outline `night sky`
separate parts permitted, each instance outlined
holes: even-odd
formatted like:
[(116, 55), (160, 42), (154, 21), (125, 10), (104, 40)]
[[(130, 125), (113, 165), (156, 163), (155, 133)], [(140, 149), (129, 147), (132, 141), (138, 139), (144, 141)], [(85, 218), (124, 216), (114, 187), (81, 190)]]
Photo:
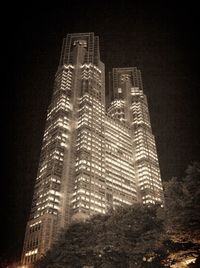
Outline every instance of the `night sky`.
[(5, 237), (0, 250), (2, 258), (18, 259), (21, 253), (26, 223), (30, 210), (34, 181), (36, 175), (47, 109), (52, 93), (54, 77), (59, 62), (62, 40), (68, 33), (81, 32), (93, 32), (100, 37), (100, 46), (101, 58), (105, 65), (107, 74), (114, 67), (121, 67), (136, 66), (141, 70), (144, 84), (144, 90), (148, 99), (152, 128), (155, 135), (161, 171), (162, 179), (167, 180), (173, 176), (182, 177), (186, 168), (191, 162), (200, 160), (200, 142), (199, 133), (200, 129), (199, 86), (199, 51), (198, 8), (187, 3), (178, 4), (152, 1), (148, 5), (135, 2), (115, 1), (98, 1), (94, 4), (83, 0), (81, 5), (78, 1), (65, 1), (65, 5), (60, 5), (56, 2), (45, 6), (38, 5), (19, 7), (5, 10), (7, 17), (5, 21), (6, 36), (8, 35), (8, 52), (1, 51), (6, 57), (6, 77), (7, 83), (4, 87), (2, 96), (3, 112), (6, 116), (5, 124), (7, 129), (1, 128), (5, 138), (3, 142), (5, 149), (3, 153), (4, 158), (1, 189), (2, 207), (1, 217), (3, 225), (1, 237)]

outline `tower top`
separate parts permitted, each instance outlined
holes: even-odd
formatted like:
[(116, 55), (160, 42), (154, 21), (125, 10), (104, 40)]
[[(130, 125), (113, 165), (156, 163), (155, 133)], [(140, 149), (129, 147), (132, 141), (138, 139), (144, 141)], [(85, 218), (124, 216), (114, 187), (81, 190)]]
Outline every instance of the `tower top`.
[(73, 33), (67, 34), (66, 38), (64, 38), (62, 48), (59, 66), (61, 66), (65, 64), (72, 64), (73, 60), (73, 51), (75, 47), (80, 46), (84, 49), (85, 53), (84, 58), (84, 62), (87, 63), (92, 63), (98, 66), (99, 64), (100, 59), (99, 44), (99, 37), (97, 36), (92, 32), (87, 32), (89, 33)]

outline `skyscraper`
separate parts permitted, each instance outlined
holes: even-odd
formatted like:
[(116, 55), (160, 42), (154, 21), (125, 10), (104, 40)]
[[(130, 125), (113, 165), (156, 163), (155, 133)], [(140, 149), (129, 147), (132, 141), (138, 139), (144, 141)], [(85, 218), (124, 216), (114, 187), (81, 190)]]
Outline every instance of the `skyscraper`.
[(105, 83), (104, 64), (100, 61), (99, 44), (98, 37), (91, 33), (76, 33), (67, 35), (63, 42), (61, 57), (55, 79), (53, 94), (48, 110), (39, 163), (30, 216), (26, 229), (22, 258), (23, 264), (30, 265), (49, 249), (51, 245), (58, 235), (61, 228), (65, 228), (74, 220), (82, 220), (96, 213), (105, 213), (111, 207), (138, 202), (149, 203), (161, 202), (163, 200), (162, 185), (154, 137), (152, 133), (146, 96), (144, 95), (141, 74), (137, 67), (123, 68), (114, 68), (110, 76), (110, 100), (105, 102)]

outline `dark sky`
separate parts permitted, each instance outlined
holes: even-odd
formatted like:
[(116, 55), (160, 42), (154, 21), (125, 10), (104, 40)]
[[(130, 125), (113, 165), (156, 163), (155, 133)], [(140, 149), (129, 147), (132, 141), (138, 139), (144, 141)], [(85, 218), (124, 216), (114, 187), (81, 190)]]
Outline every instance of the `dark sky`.
[(133, 1), (128, 2), (122, 1), (98, 1), (94, 4), (84, 0), (81, 5), (78, 1), (65, 1), (65, 5), (52, 2), (45, 6), (28, 4), (28, 6), (7, 8), (4, 12), (8, 15), (5, 21), (6, 37), (8, 34), (8, 52), (1, 51), (6, 57), (6, 74), (7, 84), (4, 89), (3, 100), (3, 112), (6, 116), (5, 145), (5, 151), (3, 155), (6, 162), (3, 167), (2, 186), (2, 218), (5, 225), (1, 230), (6, 236), (1, 252), (2, 258), (19, 258), (21, 253), (26, 221), (30, 210), (34, 180), (36, 176), (40, 150), (46, 115), (46, 111), (51, 97), (55, 72), (57, 70), (62, 42), (67, 33), (80, 32), (93, 32), (100, 37), (100, 43), (101, 57), (106, 66), (106, 74), (113, 67), (120, 67), (135, 66), (141, 69), (143, 77), (144, 89), (148, 99), (152, 126), (155, 135), (161, 171), (162, 179), (167, 180), (173, 176), (182, 177), (187, 166), (190, 162), (200, 160), (200, 144), (199, 133), (200, 129), (199, 86), (199, 51), (198, 8), (187, 3), (179, 4), (151, 1), (149, 5)]

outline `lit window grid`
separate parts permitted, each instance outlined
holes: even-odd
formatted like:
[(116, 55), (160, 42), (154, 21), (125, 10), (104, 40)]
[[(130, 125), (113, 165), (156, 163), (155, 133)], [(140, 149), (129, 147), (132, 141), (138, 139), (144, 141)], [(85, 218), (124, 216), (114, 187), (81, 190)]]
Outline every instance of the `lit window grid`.
[[(105, 149), (106, 147), (106, 156), (105, 160), (106, 166), (105, 165), (106, 173), (106, 184), (111, 187), (114, 191), (120, 192), (126, 194), (126, 195), (121, 202), (117, 201), (113, 201), (113, 205), (126, 204), (132, 204), (133, 201), (127, 200), (128, 196), (133, 198), (133, 196), (135, 197), (134, 201), (137, 200), (137, 196), (135, 180), (135, 174), (133, 164), (132, 147), (132, 143), (130, 134), (129, 130), (124, 127), (121, 127), (119, 124), (112, 129), (113, 125), (109, 123), (106, 126), (106, 130), (105, 134), (106, 140)], [(126, 185), (124, 182), (124, 178), (128, 179), (130, 184)], [(123, 157), (123, 155), (127, 155), (130, 157)], [(121, 141), (123, 141), (123, 145), (121, 147)], [(108, 152), (113, 151), (112, 155)], [(120, 157), (118, 151), (120, 148)], [(127, 161), (129, 158), (130, 162)]]
[[(134, 160), (132, 154), (133, 139), (131, 140), (130, 130), (127, 126), (121, 124), (116, 120), (112, 120), (104, 114), (105, 107), (101, 104), (100, 95), (95, 96), (95, 91), (100, 91), (102, 86), (101, 79), (101, 71), (90, 64), (82, 65), (82, 77), (81, 86), (90, 91), (79, 98), (79, 114), (77, 128), (78, 137), (76, 143), (76, 149), (78, 153), (86, 149), (90, 155), (90, 161), (86, 160), (84, 156), (76, 159), (76, 174), (74, 187), (75, 205), (74, 209), (79, 211), (84, 210), (89, 206), (90, 211), (104, 213), (107, 200), (100, 201), (92, 195), (104, 188), (103, 197), (107, 191), (111, 191), (113, 198), (113, 205), (117, 206), (121, 204), (130, 204), (137, 199), (135, 179), (135, 171), (133, 167)], [(47, 120), (47, 125), (44, 138), (42, 159), (38, 179), (41, 183), (38, 192), (39, 196), (37, 206), (39, 211), (35, 216), (36, 218), (52, 210), (59, 200), (59, 196), (53, 197), (51, 192), (52, 186), (45, 190), (44, 185), (55, 181), (46, 178), (49, 166), (59, 163), (62, 165), (64, 160), (63, 152), (66, 154), (68, 138), (68, 134), (70, 131), (70, 125), (69, 116), (72, 108), (68, 93), (72, 89), (73, 77), (73, 66), (64, 66), (64, 69), (60, 69), (57, 74), (57, 78), (54, 91), (53, 102), (49, 109)], [(146, 159), (156, 162), (156, 153), (151, 138), (141, 137), (142, 129), (135, 141), (138, 156), (145, 154)], [(151, 131), (148, 113), (148, 106), (136, 104), (135, 108), (132, 107), (136, 117), (135, 121), (138, 128), (140, 124), (147, 128)], [(139, 173), (139, 182), (144, 186), (149, 185), (150, 179), (148, 172)], [(117, 116), (123, 116), (123, 110), (122, 105), (119, 113), (117, 109), (118, 102), (114, 102), (112, 110), (112, 117)], [(147, 193), (143, 197), (143, 202), (154, 202), (157, 197)], [(82, 189), (90, 188), (90, 198), (88, 203), (87, 196)], [(141, 84), (137, 78), (137, 74), (134, 75), (134, 84)], [(153, 182), (154, 190), (156, 185), (156, 180), (151, 178)], [(60, 185), (62, 179), (62, 173), (58, 180)], [(151, 145), (145, 146), (151, 139)], [(61, 146), (65, 151), (59, 152)], [(87, 134), (81, 132), (84, 128)], [(102, 132), (105, 137), (105, 141), (102, 137)], [(55, 130), (54, 137), (51, 136)], [(62, 96), (65, 90), (66, 95)], [(157, 174), (153, 174), (156, 179)], [(59, 206), (55, 208), (59, 211)], [(122, 160), (118, 161), (119, 157)], [(102, 207), (97, 207), (101, 204)], [(135, 163), (139, 166), (138, 162)], [(148, 175), (147, 184), (146, 180)]]

